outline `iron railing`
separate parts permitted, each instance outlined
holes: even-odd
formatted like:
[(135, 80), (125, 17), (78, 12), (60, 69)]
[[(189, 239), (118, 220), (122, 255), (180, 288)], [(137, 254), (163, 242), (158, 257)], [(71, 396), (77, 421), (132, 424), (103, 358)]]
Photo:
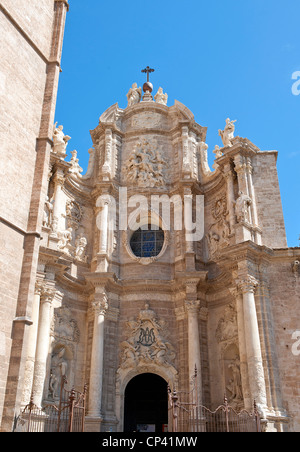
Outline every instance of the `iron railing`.
[(23, 409), (17, 421), (17, 427), (14, 431), (31, 432), (84, 432), (85, 412), (87, 388), (86, 384), (83, 392), (78, 392), (73, 389), (69, 391), (64, 388), (67, 382), (64, 378), (61, 385), (59, 404), (50, 403), (41, 408), (35, 405), (32, 396), (29, 404)]
[(252, 413), (244, 409), (239, 411), (229, 405), (226, 395), (224, 398), (224, 403), (219, 406), (213, 411), (198, 403), (198, 396), (196, 386), (197, 369), (192, 382), (192, 390), (189, 392), (177, 391), (168, 389), (169, 410), (171, 417), (171, 432), (190, 432), (194, 433), (199, 432), (261, 432), (261, 420), (255, 401)]

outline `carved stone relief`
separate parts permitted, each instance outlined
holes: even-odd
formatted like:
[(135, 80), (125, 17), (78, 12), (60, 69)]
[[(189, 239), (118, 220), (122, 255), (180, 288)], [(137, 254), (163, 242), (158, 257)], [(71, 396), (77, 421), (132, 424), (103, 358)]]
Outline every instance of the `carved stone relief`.
[(224, 313), (218, 322), (218, 326), (216, 330), (216, 338), (219, 343), (226, 341), (230, 341), (238, 336), (237, 315), (235, 307), (231, 304), (226, 307)]
[(141, 139), (136, 145), (132, 153), (127, 161), (123, 172), (125, 176), (127, 176), (128, 181), (142, 188), (163, 187), (165, 184), (167, 164), (157, 147), (156, 142), (145, 139)]
[(133, 116), (131, 123), (132, 128), (137, 129), (142, 129), (161, 128), (162, 115), (157, 113), (149, 112), (141, 112), (137, 115)]
[(81, 206), (75, 201), (69, 200), (68, 200), (66, 204), (66, 209), (67, 227), (70, 227), (74, 229), (78, 229), (83, 214)]
[(127, 325), (129, 334), (128, 340), (121, 343), (121, 362), (120, 369), (127, 369), (152, 364), (165, 367), (172, 366), (175, 356), (174, 348), (162, 333), (165, 329), (165, 322), (157, 320), (155, 312), (150, 309), (148, 303), (140, 313), (136, 321), (129, 321)]
[(65, 341), (69, 342), (78, 343), (79, 342), (80, 334), (78, 326), (76, 321), (73, 317), (70, 308), (67, 306), (63, 306), (63, 307), (56, 309), (54, 315), (54, 319), (51, 330), (52, 334), (56, 341)]
[(228, 218), (229, 213), (227, 207), (227, 199), (225, 194), (223, 197), (218, 199), (215, 203), (211, 211), (214, 221), (210, 227), (209, 231), (206, 235), (206, 241), (208, 253), (208, 258), (211, 259), (218, 258), (219, 253), (226, 247), (230, 244), (230, 237), (231, 233), (230, 224)]

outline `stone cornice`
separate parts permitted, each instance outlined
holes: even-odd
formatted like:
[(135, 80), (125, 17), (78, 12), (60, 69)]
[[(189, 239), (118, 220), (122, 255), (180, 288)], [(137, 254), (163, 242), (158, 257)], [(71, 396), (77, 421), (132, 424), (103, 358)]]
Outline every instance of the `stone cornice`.
[(228, 247), (222, 251), (219, 262), (217, 262), (221, 265), (229, 266), (235, 263), (247, 260), (253, 261), (257, 263), (266, 262), (264, 263), (269, 263), (274, 255), (274, 250), (265, 246), (258, 245), (251, 241), (247, 241), (242, 243)]

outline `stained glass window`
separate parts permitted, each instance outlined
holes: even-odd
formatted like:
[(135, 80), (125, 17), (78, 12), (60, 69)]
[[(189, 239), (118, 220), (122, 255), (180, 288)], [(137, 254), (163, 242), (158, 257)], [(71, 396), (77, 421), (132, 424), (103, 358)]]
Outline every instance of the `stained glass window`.
[(139, 229), (133, 233), (130, 243), (132, 251), (137, 257), (155, 257), (159, 255), (163, 247), (164, 241), (164, 233), (161, 229), (155, 230), (145, 230)]

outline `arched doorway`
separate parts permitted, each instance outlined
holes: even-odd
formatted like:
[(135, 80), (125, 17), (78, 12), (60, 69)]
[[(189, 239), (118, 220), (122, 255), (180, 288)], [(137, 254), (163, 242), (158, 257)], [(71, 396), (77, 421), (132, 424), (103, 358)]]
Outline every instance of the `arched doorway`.
[(124, 427), (124, 432), (143, 431), (150, 431), (161, 432), (166, 431), (166, 427), (168, 424), (168, 405), (167, 382), (161, 377), (155, 374), (146, 373), (134, 377), (128, 384), (125, 391)]

